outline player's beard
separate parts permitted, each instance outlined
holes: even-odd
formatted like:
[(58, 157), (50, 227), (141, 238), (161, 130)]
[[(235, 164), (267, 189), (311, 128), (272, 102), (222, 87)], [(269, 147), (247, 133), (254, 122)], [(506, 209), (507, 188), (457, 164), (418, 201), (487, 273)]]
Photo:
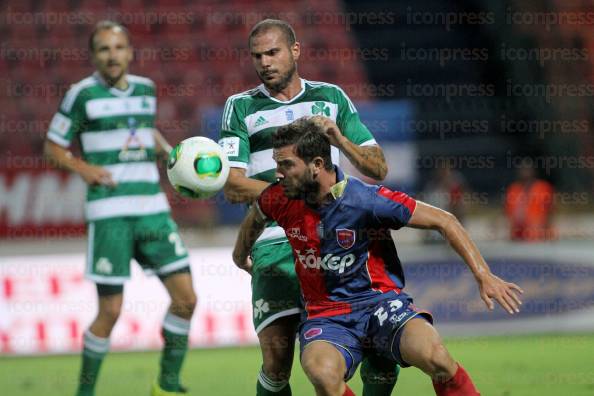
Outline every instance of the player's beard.
[(318, 206), (318, 201), (320, 190), (320, 185), (318, 181), (314, 179), (310, 176), (306, 174), (303, 179), (301, 185), (300, 189), (301, 193), (301, 198), (306, 201), (306, 203), (312, 206)]
[(260, 79), (264, 84), (269, 91), (274, 92), (279, 92), (285, 89), (289, 84), (296, 72), (297, 67), (296, 62), (293, 61), (291, 66), (287, 72), (280, 76), (280, 78), (278, 82), (272, 84), (268, 82), (260, 75), (259, 76)]

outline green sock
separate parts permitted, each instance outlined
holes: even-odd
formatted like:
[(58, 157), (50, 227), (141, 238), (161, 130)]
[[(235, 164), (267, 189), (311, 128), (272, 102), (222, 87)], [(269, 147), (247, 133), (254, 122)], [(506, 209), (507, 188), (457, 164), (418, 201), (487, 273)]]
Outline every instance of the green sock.
[(164, 346), (160, 363), (159, 385), (163, 390), (173, 392), (178, 391), (180, 386), (180, 372), (188, 347), (188, 335), (190, 327), (190, 321), (176, 316), (168, 312), (163, 323), (162, 335), (164, 339)]
[(77, 392), (77, 396), (93, 396), (96, 382), (104, 356), (105, 356), (109, 349), (109, 339), (96, 336), (88, 330), (84, 333), (83, 340), (82, 364), (79, 379), (79, 384)]
[(363, 396), (390, 396), (395, 386), (399, 374), (400, 368), (396, 363), (387, 359), (376, 356), (369, 356), (363, 360), (360, 373), (363, 383)]
[(276, 381), (272, 380), (266, 376), (262, 369), (259, 374), (256, 389), (256, 396), (292, 396), (292, 393), (290, 385), (288, 381)]

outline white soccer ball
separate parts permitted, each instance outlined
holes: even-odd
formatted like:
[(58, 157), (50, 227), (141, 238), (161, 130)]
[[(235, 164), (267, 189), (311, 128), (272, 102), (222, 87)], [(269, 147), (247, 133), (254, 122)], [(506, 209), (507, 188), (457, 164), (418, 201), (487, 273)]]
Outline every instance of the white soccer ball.
[(211, 197), (222, 189), (228, 177), (230, 169), (228, 159), (219, 144), (207, 137), (192, 137), (182, 141), (172, 149), (168, 159), (167, 170), (168, 179), (176, 191), (182, 195), (188, 197), (202, 199)]

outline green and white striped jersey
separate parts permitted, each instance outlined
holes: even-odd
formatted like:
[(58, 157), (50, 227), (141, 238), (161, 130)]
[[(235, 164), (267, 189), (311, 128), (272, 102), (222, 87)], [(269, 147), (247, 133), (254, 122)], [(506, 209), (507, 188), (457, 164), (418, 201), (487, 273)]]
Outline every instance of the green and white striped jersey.
[(79, 142), (84, 160), (91, 164), (101, 166), (108, 170), (117, 184), (114, 188), (103, 186), (89, 186), (87, 192), (87, 201), (85, 205), (85, 215), (88, 222), (108, 218), (147, 215), (171, 211), (168, 202), (159, 185), (159, 173), (156, 163), (154, 131), (156, 108), (155, 85), (150, 79), (133, 75), (127, 75), (128, 88), (124, 91), (107, 85), (97, 72), (70, 87), (50, 124), (47, 139), (64, 147), (69, 147), (75, 137)]
[[(228, 156), (231, 166), (246, 169), (246, 176), (268, 182), (274, 182), (276, 165), (272, 157), (272, 133), (279, 127), (305, 116), (321, 115), (330, 118), (337, 124), (344, 136), (354, 143), (362, 146), (376, 144), (372, 134), (361, 121), (354, 105), (344, 91), (336, 85), (322, 82), (317, 82), (301, 79), (301, 90), (292, 100), (284, 101), (272, 98), (263, 84), (253, 89), (232, 96), (227, 99), (222, 118), (221, 134), (219, 142)], [(258, 245), (275, 243), (285, 240), (284, 231), (274, 223), (270, 223), (257, 241)], [(338, 165), (339, 150), (332, 146), (332, 161)]]

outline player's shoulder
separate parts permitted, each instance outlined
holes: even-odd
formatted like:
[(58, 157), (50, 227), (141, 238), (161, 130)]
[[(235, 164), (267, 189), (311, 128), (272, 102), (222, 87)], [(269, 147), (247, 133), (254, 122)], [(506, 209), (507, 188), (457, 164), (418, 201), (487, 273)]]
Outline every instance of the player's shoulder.
[(261, 91), (260, 91), (259, 87), (255, 87), (245, 91), (229, 96), (226, 101), (226, 106), (240, 102), (249, 101), (257, 97)]
[(269, 199), (271, 197), (281, 197), (285, 195), (282, 187), (279, 182), (280, 181), (275, 181), (277, 182), (272, 183), (264, 189), (260, 195), (260, 199), (261, 198)]
[(82, 94), (86, 92), (90, 89), (98, 85), (99, 83), (95, 76), (91, 75), (71, 85), (66, 93), (62, 102), (61, 107), (62, 111), (69, 112), (71, 111), (74, 104), (78, 98), (83, 96)]
[(278, 181), (271, 184), (263, 190), (258, 199), (258, 204), (261, 211), (271, 218), (277, 219), (278, 215), (286, 214), (286, 206), (290, 200), (285, 194), (283, 189)]
[(318, 90), (330, 93), (337, 95), (346, 96), (345, 92), (339, 85), (321, 81), (304, 80), (304, 83), (307, 88), (311, 90)]
[(151, 79), (147, 77), (137, 75), (129, 74), (126, 76), (129, 83), (137, 84), (146, 86), (154, 89), (156, 85), (154, 81)]

